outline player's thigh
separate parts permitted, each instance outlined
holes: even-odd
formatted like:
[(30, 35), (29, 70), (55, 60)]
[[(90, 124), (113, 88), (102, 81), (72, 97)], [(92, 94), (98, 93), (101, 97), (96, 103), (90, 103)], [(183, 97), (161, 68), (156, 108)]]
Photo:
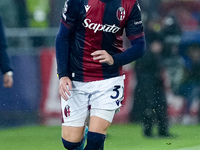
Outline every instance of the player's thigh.
[(120, 76), (118, 77), (112, 78), (105, 80), (100, 81), (91, 83), (95, 86), (94, 87), (98, 88), (97, 92), (91, 95), (90, 100), (91, 109), (90, 110), (90, 122), (89, 131), (99, 132), (100, 133), (105, 134), (113, 119), (115, 112), (122, 106), (121, 102), (123, 99), (124, 90), (123, 92), (124, 86), (124, 76)]
[(88, 95), (83, 92), (79, 90), (80, 85), (76, 86), (77, 85), (73, 85), (73, 90), (71, 91), (71, 95), (67, 101), (62, 98), (61, 97), (62, 121), (62, 138), (63, 138), (68, 141), (73, 142), (79, 142), (82, 140), (83, 136), (84, 129), (86, 118), (89, 112), (88, 109)]
[(94, 132), (100, 133), (102, 134), (106, 134), (107, 130), (109, 127), (113, 119), (115, 112), (115, 110), (111, 110), (97, 109), (91, 109), (90, 112), (90, 118), (89, 131)]
[(94, 132), (100, 133), (103, 134), (105, 134), (106, 136), (107, 130), (109, 127), (111, 123), (108, 121), (97, 116), (91, 116), (90, 119), (89, 127), (89, 131)]
[(90, 100), (91, 109), (99, 109), (110, 110), (114, 110), (119, 109), (122, 105), (121, 103), (124, 97), (124, 76), (120, 76), (118, 77), (112, 78), (100, 81), (94, 82), (92, 83), (94, 87), (95, 90), (96, 88), (96, 92), (95, 93), (91, 95)]
[(66, 126), (62, 126), (62, 138), (70, 142), (79, 142), (83, 139), (84, 133), (84, 126), (82, 127), (76, 127)]

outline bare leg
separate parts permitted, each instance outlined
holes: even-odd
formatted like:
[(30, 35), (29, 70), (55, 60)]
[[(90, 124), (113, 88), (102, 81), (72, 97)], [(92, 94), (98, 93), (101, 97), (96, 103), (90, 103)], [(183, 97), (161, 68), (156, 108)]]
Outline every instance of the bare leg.
[(82, 127), (76, 127), (62, 126), (62, 138), (68, 141), (73, 142), (79, 142), (83, 139), (84, 133), (84, 126)]
[(90, 119), (89, 127), (89, 131), (103, 134), (107, 135), (106, 134), (107, 130), (111, 123), (108, 121), (103, 119), (96, 116), (91, 116)]

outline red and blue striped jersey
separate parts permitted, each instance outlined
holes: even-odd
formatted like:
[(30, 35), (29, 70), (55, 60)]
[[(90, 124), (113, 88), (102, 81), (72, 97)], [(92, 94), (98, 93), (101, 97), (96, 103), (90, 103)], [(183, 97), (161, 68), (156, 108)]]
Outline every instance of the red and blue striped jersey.
[(140, 37), (144, 36), (143, 27), (141, 19), (140, 9), (139, 5), (136, 0), (66, 0), (65, 5), (62, 16), (62, 23), (70, 30), (69, 49), (68, 68), (67, 70), (69, 75), (72, 80), (86, 82), (106, 79), (118, 76), (122, 74), (122, 66), (114, 65), (103, 64), (98, 61), (93, 60), (91, 53), (97, 50), (106, 50), (111, 56), (124, 52), (123, 45), (122, 35), (125, 28), (126, 34), (130, 41), (131, 41)]

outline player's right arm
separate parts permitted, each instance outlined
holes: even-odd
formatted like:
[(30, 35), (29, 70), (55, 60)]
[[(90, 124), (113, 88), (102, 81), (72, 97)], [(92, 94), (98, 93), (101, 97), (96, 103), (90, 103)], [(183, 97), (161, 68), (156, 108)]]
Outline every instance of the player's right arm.
[[(81, 0), (66, 0), (63, 12), (59, 30), (56, 37), (56, 51), (57, 69), (57, 73), (60, 80), (59, 91), (59, 92), (64, 99), (66, 100), (68, 99), (67, 95), (71, 95), (70, 94), (69, 90), (72, 90), (72, 86), (71, 81), (68, 76), (69, 76), (68, 71), (68, 65), (70, 49), (69, 44), (69, 40), (71, 31), (72, 31), (76, 24), (78, 19), (79, 9), (80, 4), (79, 1)], [(69, 89), (67, 87), (68, 85)]]

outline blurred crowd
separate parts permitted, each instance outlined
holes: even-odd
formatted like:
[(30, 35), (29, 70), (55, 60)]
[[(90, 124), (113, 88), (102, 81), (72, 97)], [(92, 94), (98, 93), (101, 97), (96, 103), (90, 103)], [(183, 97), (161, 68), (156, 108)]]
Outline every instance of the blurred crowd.
[(63, 5), (65, 0), (15, 0), (7, 0), (5, 1), (0, 1), (0, 14), (3, 19), (6, 26), (6, 27), (11, 28), (35, 27), (58, 27), (60, 21), (60, 17), (57, 17), (61, 15)]
[(193, 106), (196, 105), (195, 108), (200, 108), (200, 11), (198, 8), (200, 5), (200, 1), (181, 1), (177, 0), (172, 1), (162, 0), (139, 0), (142, 9), (143, 21), (145, 28), (145, 32), (147, 44), (147, 52), (143, 58), (136, 61), (134, 69), (137, 81), (136, 87), (134, 91), (134, 104), (131, 117), (131, 121), (142, 122), (144, 125), (144, 135), (148, 136), (152, 136), (152, 125), (156, 122), (158, 126), (158, 131), (160, 135), (169, 135), (168, 128), (169, 124), (168, 107), (167, 95), (173, 95), (173, 97), (181, 97), (183, 100), (183, 107), (179, 118), (181, 118), (181, 123), (185, 125), (189, 125), (200, 121), (200, 111), (194, 112)]

